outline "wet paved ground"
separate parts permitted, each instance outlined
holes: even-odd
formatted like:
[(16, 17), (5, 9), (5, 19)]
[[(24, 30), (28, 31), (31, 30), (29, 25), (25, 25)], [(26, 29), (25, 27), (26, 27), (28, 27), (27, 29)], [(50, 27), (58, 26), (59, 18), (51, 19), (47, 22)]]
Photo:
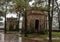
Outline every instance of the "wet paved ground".
[(10, 34), (4, 34), (3, 30), (2, 33), (0, 30), (0, 42), (34, 42), (36, 41), (31, 40), (27, 38), (28, 39), (20, 37), (16, 36), (19, 34), (18, 33)]
[(5, 32), (0, 30), (0, 42), (39, 42), (37, 40), (33, 40), (28, 38), (16, 36), (18, 35), (18, 33), (14, 33), (10, 34), (12, 33), (8, 34), (4, 34), (4, 33)]
[(22, 37), (18, 37), (16, 32), (16, 35), (15, 33), (13, 34), (3, 34), (5, 33), (0, 31), (0, 42), (22, 42)]
[(19, 38), (20, 37), (16, 36), (16, 34), (5, 34), (4, 37), (4, 41), (7, 42), (19, 42)]
[[(50, 38), (45, 39), (35, 38), (28, 38), (16, 36), (18, 35), (18, 33), (8, 34), (3, 34), (5, 33), (0, 31), (0, 42), (39, 42), (39, 40), (42, 41), (40, 40), (44, 41), (42, 40), (48, 40)], [(55, 39), (60, 40), (60, 38), (51, 38), (55, 40), (57, 40)]]

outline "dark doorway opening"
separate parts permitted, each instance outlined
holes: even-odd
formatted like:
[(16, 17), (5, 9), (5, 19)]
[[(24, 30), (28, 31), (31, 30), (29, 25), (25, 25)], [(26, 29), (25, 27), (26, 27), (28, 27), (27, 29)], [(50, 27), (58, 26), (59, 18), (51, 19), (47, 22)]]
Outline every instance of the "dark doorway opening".
[(39, 26), (39, 20), (35, 20), (35, 30), (38, 30)]

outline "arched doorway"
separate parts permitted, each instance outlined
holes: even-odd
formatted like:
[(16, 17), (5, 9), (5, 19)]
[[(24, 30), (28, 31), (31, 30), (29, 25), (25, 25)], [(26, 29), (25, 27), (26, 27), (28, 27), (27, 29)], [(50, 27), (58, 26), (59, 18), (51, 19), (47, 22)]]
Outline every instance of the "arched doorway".
[(39, 26), (39, 20), (35, 20), (35, 28), (36, 32), (38, 32)]

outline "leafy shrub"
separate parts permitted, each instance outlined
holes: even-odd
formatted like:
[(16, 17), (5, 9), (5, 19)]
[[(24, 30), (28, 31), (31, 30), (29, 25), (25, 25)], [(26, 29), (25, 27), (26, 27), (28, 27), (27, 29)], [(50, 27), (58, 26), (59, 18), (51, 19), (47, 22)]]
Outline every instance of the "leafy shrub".
[(45, 34), (49, 32), (48, 31), (44, 29), (41, 29), (40, 32), (41, 34)]

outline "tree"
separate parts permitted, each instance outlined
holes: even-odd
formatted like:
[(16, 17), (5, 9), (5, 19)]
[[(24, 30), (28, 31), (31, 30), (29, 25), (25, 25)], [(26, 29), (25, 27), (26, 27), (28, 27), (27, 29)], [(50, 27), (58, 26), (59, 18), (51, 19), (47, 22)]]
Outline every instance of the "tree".
[(47, 3), (46, 0), (34, 0), (36, 1), (32, 4), (33, 6), (32, 7), (36, 8), (38, 10), (47, 11), (48, 8), (48, 4), (45, 3)]
[(4, 4), (4, 0), (0, 0), (0, 16), (4, 16), (4, 11), (2, 10), (4, 10), (3, 6)]
[(57, 5), (57, 7), (56, 7), (58, 10), (58, 17), (59, 27), (59, 31), (60, 29), (60, 7), (59, 9), (60, 5), (58, 5), (57, 1), (59, 0), (55, 0), (55, 1)]
[(15, 3), (16, 3), (16, 7), (15, 7), (17, 12), (18, 10), (19, 12), (24, 11), (25, 8), (26, 10), (29, 5), (28, 1), (29, 3), (29, 0), (12, 0), (14, 4)]
[[(52, 22), (53, 18), (54, 6), (54, 0), (48, 0), (48, 5), (49, 3), (48, 7), (49, 5), (48, 10), (48, 19), (49, 21), (48, 20), (49, 24), (49, 42), (52, 42)], [(52, 9), (50, 8), (51, 6), (50, 6), (52, 3)]]
[(27, 29), (27, 17), (26, 12), (29, 7), (29, 1), (32, 1), (30, 0), (12, 0), (14, 4), (15, 2), (16, 4), (16, 5), (15, 9), (18, 14), (19, 11), (19, 17), (20, 15), (20, 14), (24, 14), (25, 22), (25, 35), (26, 37)]

